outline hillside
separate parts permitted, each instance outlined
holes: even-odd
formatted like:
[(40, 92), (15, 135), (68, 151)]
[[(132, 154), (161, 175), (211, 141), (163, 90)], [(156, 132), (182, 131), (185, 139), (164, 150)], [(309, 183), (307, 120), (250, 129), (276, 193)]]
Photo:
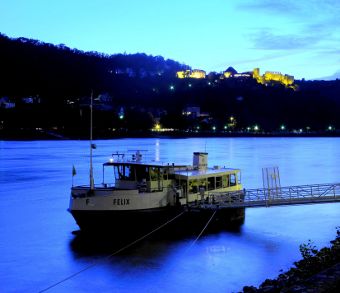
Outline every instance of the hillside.
[[(92, 91), (95, 98), (96, 127), (102, 131), (124, 130), (149, 130), (158, 120), (163, 127), (184, 130), (213, 130), (248, 131), (258, 124), (260, 131), (278, 131), (283, 124), (286, 130), (308, 132), (340, 128), (340, 81), (295, 81), (299, 89), (295, 91), (278, 84), (268, 86), (258, 83), (252, 78), (238, 78), (220, 79), (220, 74), (211, 72), (203, 79), (186, 78), (182, 79), (176, 78), (176, 71), (190, 69), (189, 66), (158, 56), (151, 56), (141, 53), (129, 55), (125, 54), (107, 55), (96, 52), (85, 52), (62, 45), (57, 46), (24, 38), (12, 39), (0, 34), (0, 77), (1, 81), (0, 98), (16, 106), (1, 109), (0, 129), (10, 131), (21, 128), (40, 128), (68, 132), (78, 132), (84, 129), (88, 113), (89, 97)], [(199, 107), (201, 114), (198, 116), (182, 113), (188, 107)], [(231, 124), (230, 117), (234, 119)]]

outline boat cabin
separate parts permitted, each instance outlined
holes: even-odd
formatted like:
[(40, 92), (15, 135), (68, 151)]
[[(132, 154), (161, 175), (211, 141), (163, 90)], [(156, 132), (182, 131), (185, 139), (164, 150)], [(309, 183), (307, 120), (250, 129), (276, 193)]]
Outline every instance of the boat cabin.
[(189, 201), (199, 199), (207, 192), (232, 191), (243, 189), (240, 182), (240, 170), (236, 169), (215, 167), (207, 169), (207, 153), (194, 153), (193, 166), (169, 164), (165, 165), (158, 163), (142, 163), (137, 153), (131, 161), (119, 160), (107, 162), (103, 164), (103, 182), (105, 182), (105, 171), (106, 167), (111, 167), (111, 179), (113, 174), (115, 189), (121, 189), (128, 190), (137, 189), (139, 193), (162, 192), (166, 189), (176, 189), (180, 196), (188, 199)]
[[(115, 188), (120, 189), (137, 189), (141, 192), (150, 192), (161, 191), (165, 188), (169, 187), (173, 184), (175, 177), (174, 170), (184, 170), (189, 167), (185, 165), (172, 165), (150, 164), (146, 164), (138, 162), (108, 162), (103, 165), (104, 168), (109, 166), (113, 167), (113, 173), (115, 181)], [(105, 173), (105, 169), (103, 172), (103, 175)]]

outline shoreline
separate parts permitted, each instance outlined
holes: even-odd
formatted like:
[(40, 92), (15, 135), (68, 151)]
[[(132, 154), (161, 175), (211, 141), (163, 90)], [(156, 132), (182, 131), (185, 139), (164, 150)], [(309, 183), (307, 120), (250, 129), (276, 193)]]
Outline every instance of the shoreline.
[(279, 275), (274, 279), (266, 279), (262, 284), (257, 287), (253, 286), (244, 286), (242, 292), (245, 293), (257, 293), (296, 292), (339, 292), (340, 286), (340, 228), (337, 226), (337, 234), (335, 239), (330, 241), (331, 246), (324, 247), (319, 250), (314, 246), (313, 242), (309, 239), (308, 243), (299, 245), (302, 259), (292, 264), (295, 265), (287, 271)]
[[(118, 132), (113, 133), (98, 132), (94, 134), (94, 140), (106, 140), (128, 138), (167, 138), (171, 139), (184, 138), (208, 138), (212, 137), (221, 138), (248, 138), (252, 137), (257, 138), (274, 138), (272, 137), (283, 138), (290, 137), (294, 138), (317, 137), (340, 137), (340, 131), (336, 131), (328, 132), (330, 131), (307, 132), (298, 133), (292, 132), (241, 132), (222, 132), (203, 131), (199, 132), (181, 131), (164, 132), (144, 131), (126, 131)], [(42, 130), (22, 129), (24, 130), (0, 131), (0, 140), (7, 141), (15, 140), (18, 141), (45, 140), (88, 140), (89, 138), (87, 134), (81, 133), (63, 133), (46, 130)]]

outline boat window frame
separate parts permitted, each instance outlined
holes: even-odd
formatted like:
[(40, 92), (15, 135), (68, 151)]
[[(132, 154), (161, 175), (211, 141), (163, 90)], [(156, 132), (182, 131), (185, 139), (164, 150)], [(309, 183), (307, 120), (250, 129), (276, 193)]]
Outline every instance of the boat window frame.
[(237, 186), (238, 184), (238, 178), (237, 173), (231, 173), (229, 176), (229, 185), (230, 187)]

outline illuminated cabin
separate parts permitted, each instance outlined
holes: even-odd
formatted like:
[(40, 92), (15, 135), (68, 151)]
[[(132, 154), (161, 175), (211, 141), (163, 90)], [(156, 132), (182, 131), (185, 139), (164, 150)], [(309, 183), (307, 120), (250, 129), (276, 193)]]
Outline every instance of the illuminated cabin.
[(204, 79), (206, 76), (206, 72), (202, 70), (196, 69), (192, 70), (178, 71), (176, 74), (177, 78), (183, 79), (184, 78), (189, 78)]

